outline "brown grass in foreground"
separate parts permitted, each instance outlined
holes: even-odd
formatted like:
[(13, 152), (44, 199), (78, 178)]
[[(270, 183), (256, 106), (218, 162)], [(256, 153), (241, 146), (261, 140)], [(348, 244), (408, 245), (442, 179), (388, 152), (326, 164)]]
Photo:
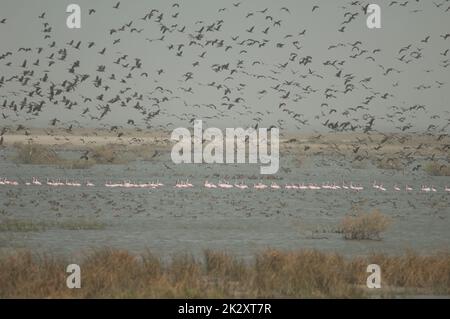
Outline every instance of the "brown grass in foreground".
[[(84, 257), (82, 261), (78, 260), (59, 258), (25, 252), (0, 257), (0, 298), (106, 298), (279, 298), (312, 298), (316, 297), (349, 298), (369, 297), (374, 295), (387, 297), (402, 294), (450, 294), (450, 253), (438, 253), (431, 256), (420, 256), (410, 252), (400, 256), (375, 255), (349, 259), (337, 254), (308, 250), (289, 252), (267, 250), (259, 254), (250, 262), (244, 262), (223, 252), (205, 251), (203, 260), (186, 255), (177, 256), (164, 263), (157, 257), (149, 252), (141, 255), (133, 255), (126, 251), (103, 249), (94, 252)], [(367, 277), (366, 268), (371, 262), (381, 266), (382, 289), (370, 290), (365, 287)], [(78, 263), (81, 267), (81, 289), (68, 289), (65, 284), (68, 274), (64, 271), (69, 263)]]

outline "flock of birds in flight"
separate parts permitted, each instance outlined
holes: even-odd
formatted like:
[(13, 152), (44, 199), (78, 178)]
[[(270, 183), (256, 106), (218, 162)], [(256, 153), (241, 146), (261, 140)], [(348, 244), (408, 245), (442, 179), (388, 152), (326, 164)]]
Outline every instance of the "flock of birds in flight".
[[(71, 120), (54, 117), (48, 123), (49, 129), (63, 127), (69, 134), (75, 127), (83, 127), (82, 119), (98, 125), (122, 137), (126, 128), (166, 129), (174, 126), (173, 119), (192, 124), (195, 119), (233, 121), (244, 119), (255, 129), (267, 121), (281, 130), (289, 124), (298, 129), (308, 128), (316, 121), (328, 132), (377, 132), (377, 123), (390, 123), (395, 130), (409, 134), (416, 130), (415, 120), (430, 121), (425, 133), (436, 136), (437, 142), (449, 136), (450, 110), (435, 113), (425, 104), (406, 105), (402, 99), (400, 75), (408, 68), (419, 68), (430, 79), (410, 89), (422, 92), (432, 89), (444, 92), (448, 84), (439, 77), (448, 78), (450, 62), (450, 33), (426, 34), (412, 42), (387, 51), (358, 39), (330, 42), (327, 49), (328, 59), (318, 60), (304, 44), (310, 32), (306, 27), (299, 30), (283, 29), (289, 19), (296, 19), (294, 11), (285, 6), (244, 10), (245, 2), (236, 2), (196, 21), (183, 22), (181, 4), (174, 3), (165, 11), (154, 8), (127, 22), (107, 29), (106, 44), (90, 40), (57, 40), (54, 35), (55, 25), (51, 24), (46, 12), (36, 15), (40, 25), (41, 46), (26, 47), (0, 52), (0, 89), (1, 121), (8, 123), (1, 131), (0, 145), (6, 132), (23, 132), (30, 136), (26, 123), (32, 123), (48, 109), (60, 114), (69, 113)], [(368, 3), (356, 0), (339, 7), (342, 11), (342, 22), (336, 29), (336, 39), (343, 38), (350, 28), (364, 28)], [(152, 49), (157, 47), (166, 51), (167, 66), (147, 65), (133, 50), (127, 51), (128, 41), (145, 42)], [(391, 1), (388, 6), (392, 10), (406, 10), (404, 14), (421, 14), (424, 1), (411, 0), (407, 1)], [(450, 0), (444, 0), (431, 5), (436, 14), (447, 15), (450, 11)], [(171, 64), (189, 66), (191, 70), (180, 74), (166, 73)], [(267, 97), (275, 97), (278, 101), (270, 110), (260, 109), (255, 103), (263, 104)], [(79, 58), (83, 52), (90, 55), (93, 61), (101, 61), (94, 70), (86, 67), (87, 62)], [(423, 61), (432, 48), (439, 48), (439, 55), (430, 57), (436, 62), (431, 67)], [(371, 74), (348, 71), (355, 65), (370, 65)], [(246, 26), (231, 36), (223, 30), (240, 22)], [(387, 113), (376, 116), (371, 110), (381, 104), (387, 106)], [(387, 134), (378, 146), (378, 150), (391, 140), (405, 138)], [(127, 11), (123, 4), (118, 2), (105, 10)], [(356, 161), (366, 158), (357, 145), (353, 150)], [(89, 8), (87, 19), (96, 19), (98, 8)], [(320, 16), (321, 5), (313, 5), (309, 14)], [(169, 111), (174, 103), (183, 104), (183, 112)], [(112, 124), (113, 114), (121, 114), (122, 124)], [(215, 96), (209, 103), (199, 103), (203, 96)], [(7, 27), (8, 18), (0, 18), (0, 27)], [(308, 105), (315, 97), (322, 101), (319, 105)], [(450, 144), (446, 144), (439, 151), (449, 153)], [(305, 108), (316, 112), (312, 117), (306, 116)], [(345, 102), (348, 98), (354, 104), (343, 108)], [(389, 64), (379, 62), (390, 56)], [(143, 82), (148, 90), (139, 89)], [(173, 82), (166, 86), (168, 76)]]

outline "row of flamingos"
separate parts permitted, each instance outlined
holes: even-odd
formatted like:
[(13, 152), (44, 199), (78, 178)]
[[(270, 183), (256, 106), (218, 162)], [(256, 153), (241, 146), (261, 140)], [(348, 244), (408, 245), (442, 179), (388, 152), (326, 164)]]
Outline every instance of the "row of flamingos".
[[(227, 181), (220, 181), (217, 183), (213, 183), (206, 180), (203, 186), (209, 189), (229, 189), (233, 188), (242, 189), (247, 189), (251, 188), (258, 189), (287, 189), (310, 190), (344, 190), (361, 191), (365, 188), (360, 184), (355, 184), (352, 182), (346, 183), (345, 181), (341, 183), (324, 183), (320, 184), (312, 183), (304, 184), (306, 183), (297, 184), (293, 183), (282, 185), (276, 183), (266, 184), (260, 182), (252, 185), (248, 185), (243, 182), (235, 183), (231, 183)], [(55, 187), (62, 186), (82, 187), (83, 186), (92, 187), (97, 185), (87, 180), (83, 183), (66, 179), (63, 181), (60, 179), (55, 180), (47, 179), (46, 182), (42, 182), (34, 176), (31, 181), (23, 183), (28, 186), (32, 185), (37, 186), (46, 185)], [(129, 181), (115, 182), (106, 182), (103, 186), (110, 188), (149, 188), (153, 189), (165, 186), (157, 180), (155, 182), (139, 183)], [(421, 192), (438, 192), (437, 188), (432, 185), (422, 185), (416, 189), (407, 184), (401, 187), (396, 183), (391, 190), (398, 192), (402, 191), (409, 192), (417, 190)], [(191, 188), (195, 186), (187, 180), (183, 181), (178, 180), (173, 187), (178, 188)], [(0, 185), (8, 185), (15, 186), (20, 185), (19, 181), (6, 178), (0, 178)], [(372, 185), (373, 189), (382, 192), (388, 191), (388, 188), (374, 181)], [(445, 192), (450, 192), (450, 187), (446, 186), (444, 189)]]

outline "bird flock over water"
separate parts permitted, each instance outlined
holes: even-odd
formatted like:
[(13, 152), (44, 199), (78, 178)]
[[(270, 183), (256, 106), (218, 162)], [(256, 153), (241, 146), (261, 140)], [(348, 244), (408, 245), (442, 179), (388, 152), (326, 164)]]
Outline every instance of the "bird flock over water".
[[(414, 41), (395, 43), (390, 47), (377, 48), (377, 43), (366, 39), (354, 38), (356, 29), (365, 27), (366, 12), (369, 2), (356, 0), (335, 3), (340, 21), (334, 29), (317, 31), (298, 21), (299, 5), (293, 2), (292, 7), (274, 2), (269, 6), (261, 6), (259, 1), (219, 2), (214, 10), (197, 9), (197, 17), (186, 16), (183, 7), (190, 4), (178, 2), (154, 7), (148, 2), (148, 9), (133, 13), (133, 3), (113, 2), (108, 7), (90, 3), (84, 25), (111, 14), (120, 14), (124, 21), (113, 25), (103, 24), (104, 38), (62, 39), (55, 35), (55, 20), (47, 11), (36, 13), (30, 22), (38, 27), (37, 37), (39, 45), (14, 48), (1, 47), (0, 66), (1, 143), (6, 132), (30, 134), (28, 130), (40, 117), (50, 116), (47, 132), (52, 135), (52, 128), (64, 128), (68, 133), (89, 123), (106, 129), (121, 138), (126, 129), (167, 129), (175, 126), (174, 122), (192, 124), (195, 119), (218, 120), (224, 123), (237, 123), (243, 120), (249, 128), (262, 126), (314, 131), (317, 127), (328, 132), (374, 133), (379, 131), (379, 125), (387, 126), (391, 132), (412, 133), (419, 131), (417, 121), (427, 122), (422, 132), (434, 136), (437, 142), (445, 141), (449, 134), (450, 112), (449, 107), (411, 103), (406, 96), (431, 94), (447, 96), (450, 65), (450, 29), (444, 29), (435, 34), (417, 33)], [(431, 3), (422, 0), (390, 1), (385, 9), (399, 14), (413, 17), (428, 14), (448, 22), (450, 11), (450, 0), (443, 0)], [(309, 7), (299, 6), (316, 20), (326, 19), (325, 7), (331, 5), (319, 3)], [(322, 43), (324, 50), (319, 53), (310, 49), (310, 43), (320, 43), (320, 32), (334, 34), (334, 43)], [(133, 45), (163, 55), (164, 59), (139, 56), (139, 50), (132, 50)], [(375, 151), (380, 151), (390, 140), (406, 138), (386, 134)], [(360, 161), (368, 156), (355, 145), (353, 152), (355, 160)], [(450, 143), (443, 143), (435, 150), (446, 154), (450, 151)], [(8, 28), (11, 19), (0, 17), (0, 28)], [(413, 70), (422, 76), (409, 82)], [(401, 157), (409, 159), (414, 152), (402, 152)], [(368, 140), (361, 138), (360, 144)]]
[[(238, 189), (243, 190), (252, 188), (256, 190), (279, 190), (283, 189), (290, 190), (333, 190), (331, 191), (347, 190), (359, 192), (367, 189), (361, 184), (343, 181), (340, 183), (333, 182), (317, 183), (289, 183), (282, 185), (275, 182), (267, 184), (261, 182), (252, 184), (243, 183), (243, 181), (232, 183), (228, 181), (219, 181), (215, 183), (205, 180), (204, 185), (198, 185), (208, 189)], [(47, 178), (45, 182), (41, 182), (38, 178), (32, 177), (31, 181), (27, 181), (23, 183), (13, 179), (5, 178), (0, 178), (0, 186), (39, 186), (62, 187), (95, 187), (100, 186), (108, 188), (154, 189), (163, 188), (165, 185), (158, 180), (150, 182), (135, 182), (129, 181), (113, 182), (109, 181), (103, 184), (95, 184), (87, 179), (84, 183), (78, 181), (66, 179), (51, 179)], [(400, 191), (409, 192), (418, 191), (427, 193), (432, 192), (437, 192), (438, 190), (434, 185), (425, 185), (415, 188), (407, 184), (402, 187), (396, 184), (390, 189), (374, 181), (371, 187), (375, 190), (383, 192), (389, 191), (402, 192)], [(194, 188), (196, 186), (187, 180), (177, 180), (173, 188), (182, 189)], [(443, 191), (450, 193), (450, 186), (444, 186)]]

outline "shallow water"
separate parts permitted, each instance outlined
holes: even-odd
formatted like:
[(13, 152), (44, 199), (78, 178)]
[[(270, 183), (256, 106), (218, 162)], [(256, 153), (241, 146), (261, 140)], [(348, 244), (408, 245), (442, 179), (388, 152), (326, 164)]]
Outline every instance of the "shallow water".
[[(22, 232), (0, 232), (0, 250), (30, 248), (35, 251), (71, 255), (100, 247), (116, 247), (138, 252), (148, 249), (165, 256), (181, 252), (200, 254), (206, 248), (224, 250), (245, 258), (265, 248), (291, 249), (312, 248), (342, 253), (346, 255), (364, 255), (373, 252), (399, 253), (408, 248), (423, 253), (450, 248), (450, 193), (443, 191), (445, 185), (450, 185), (450, 177), (431, 177), (422, 173), (415, 174), (390, 170), (382, 170), (371, 167), (363, 169), (351, 169), (343, 163), (337, 163), (321, 157), (312, 157), (300, 167), (296, 167), (294, 159), (288, 156), (283, 157), (282, 170), (276, 175), (278, 184), (297, 183), (350, 182), (362, 184), (365, 188), (363, 192), (319, 190), (267, 190), (207, 189), (202, 186), (206, 178), (214, 183), (221, 179), (227, 179), (231, 182), (244, 180), (249, 186), (260, 181), (259, 165), (175, 165), (163, 159), (153, 162), (134, 162), (127, 165), (98, 165), (89, 169), (73, 170), (37, 165), (17, 165), (9, 161), (3, 151), (0, 165), (1, 177), (15, 178), (22, 183), (18, 186), (0, 186), (0, 220), (7, 218), (37, 221), (74, 220), (82, 219), (105, 224), (106, 228), (99, 230), (68, 230), (53, 228), (44, 231)], [(393, 219), (392, 224), (379, 241), (356, 241), (344, 240), (341, 235), (328, 230), (337, 227), (342, 219), (353, 207), (366, 211), (376, 208)], [(30, 181), (33, 176), (45, 182), (46, 178), (84, 181), (91, 180), (97, 187), (74, 187), (24, 186), (23, 181)], [(104, 187), (104, 182), (128, 180), (139, 182), (155, 181), (157, 178), (166, 186), (159, 189), (125, 189)], [(188, 178), (196, 187), (190, 189), (174, 189), (175, 181)], [(418, 191), (421, 184), (433, 185), (439, 190), (435, 193), (422, 193)], [(406, 183), (416, 189), (411, 192), (392, 192), (394, 183), (403, 188)], [(373, 180), (382, 183), (390, 191), (382, 192), (372, 189)], [(271, 180), (263, 180), (267, 185)]]

